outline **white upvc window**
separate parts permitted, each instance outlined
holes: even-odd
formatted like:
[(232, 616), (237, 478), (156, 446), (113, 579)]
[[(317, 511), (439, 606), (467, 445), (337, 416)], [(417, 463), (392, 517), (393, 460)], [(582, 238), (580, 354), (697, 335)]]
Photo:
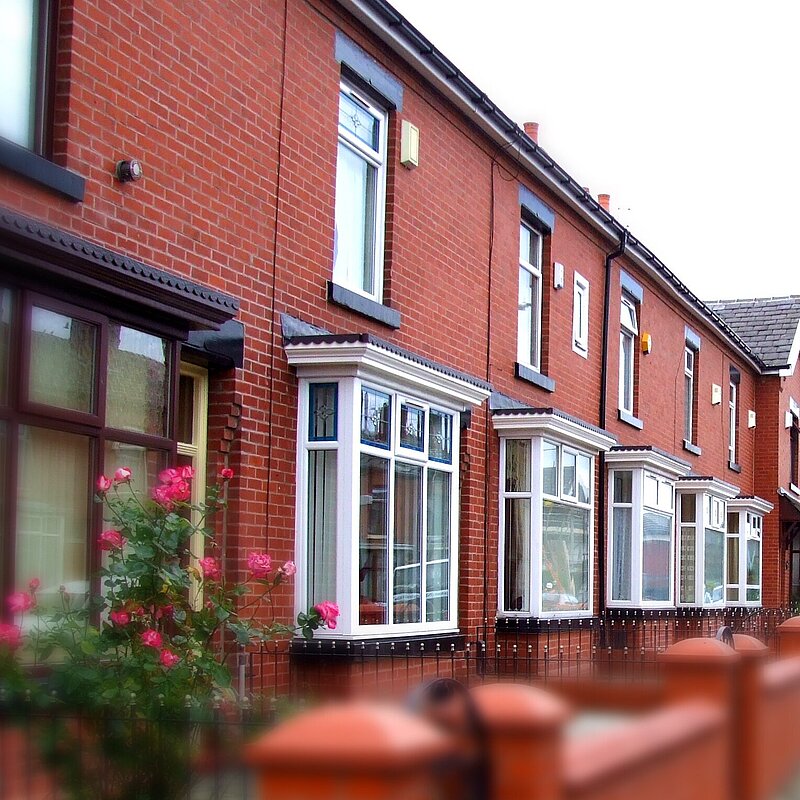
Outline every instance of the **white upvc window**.
[(726, 542), (726, 603), (730, 605), (751, 606), (760, 606), (762, 602), (762, 550), (763, 516), (772, 510), (772, 504), (757, 497), (738, 497), (728, 502)]
[(684, 351), (684, 440), (690, 443), (694, 443), (694, 413), (695, 391), (695, 378), (696, 350), (687, 346)]
[(738, 398), (738, 388), (737, 383), (732, 380), (729, 383), (729, 432), (728, 449), (729, 461), (732, 465), (737, 463), (737, 442)]
[(620, 410), (632, 415), (634, 414), (635, 368), (636, 352), (636, 344), (638, 336), (638, 312), (636, 299), (623, 292), (621, 300), (620, 325), (619, 401)]
[(589, 282), (575, 271), (574, 278), (573, 309), (573, 350), (584, 357), (588, 357), (589, 325)]
[(334, 264), (333, 271), (333, 282), (378, 302), (383, 303), (383, 272), (388, 113), (367, 96), (367, 94), (342, 81), (339, 96), (338, 149), (336, 183)]
[(374, 637), (452, 631), (457, 628), (457, 575), (458, 563), (460, 412), (488, 397), (488, 389), (470, 385), (459, 377), (445, 375), (371, 343), (347, 343), (287, 345), (287, 357), (299, 372), (299, 400), (296, 529), (296, 562), (298, 566), (295, 600), (298, 611), (327, 599), (338, 603), (341, 614), (336, 631), (319, 632), (324, 637)]
[(499, 615), (543, 618), (591, 616), (593, 610), (594, 518), (594, 468), (596, 454), (614, 444), (610, 437), (555, 411), (522, 413), (495, 412), (493, 423), (501, 438), (500, 469)]
[(541, 370), (542, 271), (542, 235), (526, 224), (521, 222), (520, 228), (518, 307), (518, 329), (517, 358), (518, 362), (537, 371)]
[(726, 561), (727, 503), (738, 492), (737, 488), (716, 479), (697, 479), (689, 477), (678, 482), (678, 501), (679, 511), (678, 604), (682, 606), (703, 607), (722, 607), (725, 603)]

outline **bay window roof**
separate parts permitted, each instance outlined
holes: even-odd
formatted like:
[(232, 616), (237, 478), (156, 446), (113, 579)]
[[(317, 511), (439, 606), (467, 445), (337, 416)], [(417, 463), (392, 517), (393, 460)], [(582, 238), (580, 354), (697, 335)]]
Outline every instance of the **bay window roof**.
[(654, 446), (614, 446), (606, 455), (605, 460), (609, 467), (634, 469), (641, 468), (649, 469), (669, 478), (677, 479), (687, 474), (690, 469), (690, 464)]
[(504, 437), (524, 437), (534, 435), (549, 436), (567, 444), (595, 452), (605, 452), (614, 446), (617, 440), (613, 434), (554, 408), (519, 407), (493, 409), (493, 426)]
[(679, 478), (675, 488), (680, 491), (697, 491), (707, 493), (719, 498), (730, 501), (739, 495), (739, 487), (733, 485), (712, 476), (705, 476), (687, 475)]

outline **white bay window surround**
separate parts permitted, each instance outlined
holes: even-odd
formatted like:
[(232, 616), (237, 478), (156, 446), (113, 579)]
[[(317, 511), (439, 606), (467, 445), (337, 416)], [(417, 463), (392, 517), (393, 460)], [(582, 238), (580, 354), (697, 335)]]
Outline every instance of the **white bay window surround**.
[(714, 478), (687, 476), (677, 482), (679, 514), (678, 530), (679, 538), (679, 555), (678, 559), (679, 577), (678, 605), (697, 607), (721, 607), (725, 605), (727, 503), (738, 494), (739, 488)]
[(490, 393), (486, 385), (398, 351), (369, 337), (309, 336), (285, 345), (289, 363), (297, 368), (299, 391), (296, 534), (296, 604), (298, 611), (324, 600), (337, 601), (341, 614), (336, 631), (322, 633), (330, 637), (371, 637), (455, 631), (457, 627), (457, 577), (458, 561), (460, 413), (484, 401)]
[(665, 608), (674, 606), (674, 579), (675, 545), (674, 540), (675, 480), (688, 471), (689, 465), (653, 448), (620, 448), (605, 454), (608, 467), (609, 517), (608, 523), (609, 539), (607, 573), (610, 577), (607, 592), (608, 607), (637, 608)]
[(590, 616), (593, 611), (594, 516), (594, 466), (597, 453), (608, 450), (615, 442), (612, 436), (551, 409), (515, 409), (494, 412), (493, 423), (501, 438), (500, 473), (499, 614), (503, 616), (564, 617)]
[(726, 582), (725, 593), (727, 605), (760, 606), (762, 601), (761, 591), (762, 575), (762, 545), (763, 517), (773, 509), (772, 504), (758, 497), (744, 497), (740, 496), (728, 501), (726, 548)]

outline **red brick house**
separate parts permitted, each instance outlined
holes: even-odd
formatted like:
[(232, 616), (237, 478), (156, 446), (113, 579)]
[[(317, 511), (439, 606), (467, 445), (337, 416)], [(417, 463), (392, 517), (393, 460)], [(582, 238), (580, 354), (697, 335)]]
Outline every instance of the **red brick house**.
[(3, 334), (0, 344), (1, 587), (5, 593), (38, 571), (45, 587), (84, 586), (98, 562), (99, 511), (92, 505), (93, 477), (124, 462), (146, 483), (168, 461), (191, 461), (209, 479), (225, 464), (237, 471), (225, 533), (228, 569), (235, 574), (256, 547), (299, 564), (295, 595), (283, 597), (282, 614), (326, 598), (338, 601), (342, 613), (334, 640), (411, 639), (452, 644), (489, 618), (569, 620), (595, 618), (608, 608), (668, 611), (785, 604), (790, 597), (784, 561), (797, 551), (785, 528), (797, 503), (797, 458), (781, 426), (789, 410), (796, 444), (798, 388), (724, 312), (703, 302), (536, 143), (534, 125), (521, 129), (384, 0), (109, 4), (92, 0), (20, 0), (18, 35), (10, 47), (17, 95), (3, 100), (0, 152), (0, 272)]

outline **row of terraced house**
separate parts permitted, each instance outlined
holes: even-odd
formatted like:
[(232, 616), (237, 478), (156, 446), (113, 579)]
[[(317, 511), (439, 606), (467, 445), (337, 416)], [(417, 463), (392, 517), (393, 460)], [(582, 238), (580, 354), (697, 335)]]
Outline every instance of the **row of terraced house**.
[(238, 576), (254, 548), (299, 565), (293, 588), (281, 595), (278, 612), (287, 617), (319, 600), (335, 600), (342, 616), (325, 641), (409, 641), (457, 648), (476, 626), (519, 620), (560, 625), (600, 618), (611, 609), (679, 616), (730, 607), (785, 607), (800, 594), (800, 297), (704, 302), (609, 212), (608, 196), (593, 197), (537, 144), (537, 125), (519, 126), (385, 0), (279, 0), (191, 3), (17, 0), (6, 43), (0, 161), (0, 587), (6, 593), (39, 575), (44, 601), (62, 585), (84, 592), (101, 559), (95, 540), (103, 521), (92, 499), (95, 476), (128, 465), (141, 487), (171, 462), (195, 466), (199, 487), (226, 466), (235, 471), (223, 533), (227, 571)]

